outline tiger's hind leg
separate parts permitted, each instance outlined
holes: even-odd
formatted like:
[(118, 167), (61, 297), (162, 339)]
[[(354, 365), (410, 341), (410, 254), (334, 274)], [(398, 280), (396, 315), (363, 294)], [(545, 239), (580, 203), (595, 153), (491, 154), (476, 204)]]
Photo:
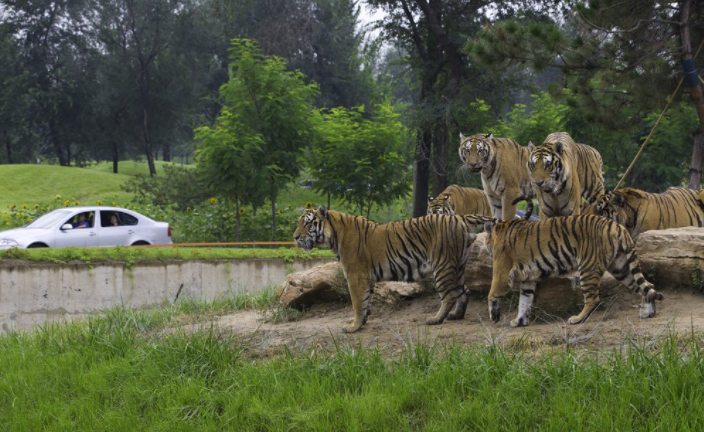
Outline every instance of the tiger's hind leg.
[[(440, 266), (433, 269), (436, 285), (441, 301), (441, 305), (435, 317), (428, 319), (425, 324), (432, 325), (441, 324), (447, 317), (451, 309), (454, 305), (458, 304), (464, 316), (464, 310), (466, 307), (467, 297), (462, 278), (457, 279), (460, 272), (464, 270), (464, 266), (455, 265), (446, 261)], [(464, 306), (461, 305), (464, 301)]]
[(616, 279), (627, 287), (630, 291), (634, 291), (642, 296), (645, 304), (645, 310), (638, 315), (643, 319), (654, 317), (656, 313), (656, 309), (655, 300), (663, 300), (664, 296), (655, 290), (653, 285), (645, 279), (642, 273), (636, 253), (632, 251), (621, 254), (615, 258), (608, 270)]
[(510, 327), (517, 327), (526, 326), (530, 323), (532, 303), (533, 303), (535, 296), (535, 292), (536, 282), (522, 282), (520, 288), (520, 297), (519, 301), (518, 314), (516, 318), (510, 322)]
[(595, 270), (581, 270), (579, 279), (580, 289), (582, 291), (585, 304), (582, 311), (578, 315), (570, 317), (567, 322), (570, 324), (578, 324), (584, 322), (598, 306), (600, 302), (599, 293), (599, 289), (601, 278), (603, 271)]
[(462, 320), (465, 316), (468, 303), (468, 293), (465, 288), (464, 271), (464, 266), (461, 266), (457, 276), (458, 286), (462, 288), (462, 294), (457, 298), (454, 309), (452, 311), (447, 317), (448, 320)]

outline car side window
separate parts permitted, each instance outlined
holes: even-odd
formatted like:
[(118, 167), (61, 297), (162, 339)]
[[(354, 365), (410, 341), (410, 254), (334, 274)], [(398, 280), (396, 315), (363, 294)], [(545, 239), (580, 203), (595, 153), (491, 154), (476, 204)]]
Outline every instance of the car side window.
[(120, 212), (114, 212), (119, 215), (118, 216), (118, 217), (121, 221), (122, 225), (130, 226), (134, 226), (138, 224), (138, 219), (135, 217), (129, 214)]

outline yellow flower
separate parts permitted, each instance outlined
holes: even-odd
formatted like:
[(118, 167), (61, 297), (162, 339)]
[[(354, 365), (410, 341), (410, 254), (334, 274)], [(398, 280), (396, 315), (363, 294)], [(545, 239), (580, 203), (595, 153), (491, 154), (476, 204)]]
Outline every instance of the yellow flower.
[(217, 199), (213, 197), (214, 198), (210, 198), (209, 201), (212, 205), (214, 205), (218, 203), (218, 200)]
[(100, 200), (96, 200), (96, 205), (100, 206), (102, 203)]
[(112, 202), (112, 206), (115, 207), (116, 207), (116, 203), (114, 202)]
[(277, 209), (277, 211), (279, 215), (283, 215), (283, 211), (281, 209)]
[(70, 202), (69, 200), (65, 200), (63, 203), (64, 206), (69, 206)]
[(186, 209), (186, 212), (189, 213), (191, 212), (191, 209), (189, 205)]
[(23, 209), (27, 209), (29, 207), (27, 205), (23, 203), (22, 206)]
[(305, 204), (305, 208), (311, 209), (312, 207), (313, 209), (313, 204), (310, 202), (306, 202)]
[(10, 223), (8, 220), (5, 224), (5, 225), (9, 226), (10, 224)]
[(245, 209), (243, 208), (239, 210), (239, 214), (241, 215), (245, 215), (246, 213)]
[(61, 198), (61, 195), (57, 194), (55, 197), (56, 200), (61, 200), (62, 196)]
[(3, 215), (7, 215), (8, 213), (7, 209), (6, 211), (5, 209), (3, 212)]

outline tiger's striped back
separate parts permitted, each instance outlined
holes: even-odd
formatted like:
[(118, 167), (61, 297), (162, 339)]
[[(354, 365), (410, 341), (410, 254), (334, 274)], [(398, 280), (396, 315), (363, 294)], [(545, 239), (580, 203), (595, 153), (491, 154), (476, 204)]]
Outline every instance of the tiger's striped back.
[(660, 194), (651, 193), (633, 188), (624, 188), (602, 195), (586, 212), (599, 215), (612, 219), (625, 227), (634, 239), (645, 231), (691, 226), (704, 227), (704, 206), (700, 198), (704, 193), (681, 187), (673, 187)]
[(471, 214), (487, 216), (492, 216), (492, 211), (484, 191), (480, 189), (463, 187), (456, 185), (450, 185), (437, 196), (428, 198), (428, 214), (465, 215)]

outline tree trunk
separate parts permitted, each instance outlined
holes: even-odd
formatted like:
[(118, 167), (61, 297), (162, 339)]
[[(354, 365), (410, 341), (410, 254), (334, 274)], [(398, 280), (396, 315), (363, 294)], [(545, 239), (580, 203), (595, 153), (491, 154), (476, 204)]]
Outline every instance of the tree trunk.
[(12, 164), (13, 162), (12, 156), (11, 139), (8, 133), (6, 131), (5, 136), (5, 141), (7, 158), (8, 164)]
[(704, 134), (698, 129), (697, 132), (694, 136), (694, 142), (692, 156), (692, 160), (690, 168), (690, 174), (688, 186), (689, 189), (698, 190), (700, 189), (704, 156)]
[(276, 210), (275, 199), (273, 196), (271, 199), (272, 223), (272, 241), (276, 241), (277, 240), (276, 227)]
[[(681, 61), (693, 60), (689, 23), (692, 13), (693, 0), (686, 0), (681, 3), (680, 18), (680, 33), (682, 49)], [(692, 155), (689, 187), (698, 190), (699, 186), (699, 182), (697, 182), (696, 187), (692, 187), (695, 174), (701, 180), (702, 155), (701, 150), (701, 142), (696, 138), (702, 136), (700, 132), (695, 138)], [(704, 97), (702, 93), (701, 85), (698, 83), (690, 88), (690, 95), (695, 107), (699, 120), (701, 130), (704, 134)], [(698, 173), (693, 170), (697, 169)]]
[(60, 140), (58, 130), (57, 132), (54, 122), (53, 118), (49, 120), (49, 125), (50, 139), (51, 139), (55, 154), (59, 162), (59, 166), (67, 166), (66, 160)]
[(113, 169), (113, 173), (116, 174), (118, 173), (118, 166), (119, 158), (118, 145), (117, 141), (113, 141), (112, 146), (112, 153)]
[(435, 127), (433, 138), (432, 151), (433, 149), (432, 162), (433, 190), (433, 196), (438, 196), (447, 186), (447, 157), (448, 139), (447, 126), (443, 123), (438, 123)]
[(429, 179), (431, 140), (432, 134), (427, 130), (420, 132), (417, 141), (416, 152), (414, 164), (413, 183), (413, 208), (412, 217), (419, 217), (427, 214), (427, 206)]
[(171, 149), (170, 144), (171, 143), (165, 142), (162, 149), (163, 159), (164, 162), (170, 162), (171, 160)]

